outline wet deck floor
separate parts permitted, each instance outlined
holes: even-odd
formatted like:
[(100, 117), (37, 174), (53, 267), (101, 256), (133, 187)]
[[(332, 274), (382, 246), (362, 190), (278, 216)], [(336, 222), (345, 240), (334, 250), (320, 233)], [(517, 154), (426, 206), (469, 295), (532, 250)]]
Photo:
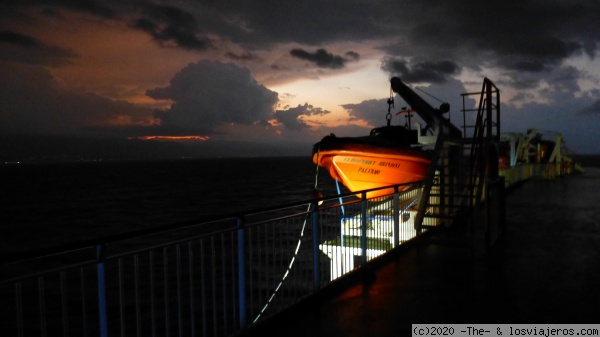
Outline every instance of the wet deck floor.
[(334, 294), (326, 292), (249, 330), (248, 336), (396, 336), (409, 335), (412, 323), (561, 323), (600, 323), (600, 175), (600, 171), (592, 171), (585, 175), (560, 178), (552, 181), (530, 180), (509, 193), (506, 202), (506, 231), (501, 241), (486, 255), (472, 255), (470, 249), (443, 245), (413, 245), (395, 252), (368, 277), (339, 289)]

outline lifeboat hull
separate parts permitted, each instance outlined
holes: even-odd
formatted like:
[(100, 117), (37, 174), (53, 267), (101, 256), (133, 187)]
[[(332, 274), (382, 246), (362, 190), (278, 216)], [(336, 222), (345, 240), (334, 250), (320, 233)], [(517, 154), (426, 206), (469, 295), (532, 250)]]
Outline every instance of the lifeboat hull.
[[(313, 162), (318, 165), (327, 169), (332, 177), (343, 184), (352, 192), (399, 184), (407, 184), (421, 180), (425, 178), (431, 162), (427, 155), (422, 151), (408, 148), (398, 149), (381, 148), (362, 145), (348, 146), (338, 149), (326, 149), (313, 153)], [(394, 188), (379, 190), (366, 193), (368, 198), (386, 195), (393, 193)], [(399, 188), (401, 190), (408, 188), (410, 184)]]

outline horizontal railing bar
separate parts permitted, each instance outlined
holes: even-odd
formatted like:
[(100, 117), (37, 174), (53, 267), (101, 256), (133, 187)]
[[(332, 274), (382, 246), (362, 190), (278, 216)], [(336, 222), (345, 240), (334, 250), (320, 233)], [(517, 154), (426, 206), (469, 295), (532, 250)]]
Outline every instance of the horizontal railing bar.
[[(445, 219), (449, 219), (457, 217), (454, 215), (436, 214), (425, 214), (424, 217), (430, 218)], [(426, 226), (424, 223), (422, 226)], [(432, 227), (437, 227), (437, 225), (436, 225)]]
[(346, 202), (328, 205), (321, 205), (318, 207), (322, 210), (335, 208), (357, 204), (361, 202), (361, 199), (354, 199), (356, 200), (351, 200)]
[(66, 266), (57, 267), (49, 269), (45, 269), (42, 271), (38, 271), (31, 273), (21, 275), (14, 277), (8, 279), (0, 280), (0, 285), (7, 284), (13, 282), (19, 282), (27, 279), (39, 277), (57, 273), (64, 272), (78, 268), (95, 265), (97, 262), (95, 259), (87, 261), (73, 264), (70, 264)]
[[(254, 227), (269, 222), (280, 221), (297, 217), (302, 216), (307, 216), (311, 213), (310, 212), (302, 211), (289, 215), (261, 220), (254, 221), (254, 222), (249, 221), (244, 225), (247, 227)], [(304, 205), (304, 206), (308, 205), (308, 203)]]
[[(185, 243), (196, 240), (213, 236), (217, 234), (222, 234), (236, 232), (239, 228), (227, 228), (229, 229), (217, 230), (208, 232), (178, 240), (168, 242), (144, 247), (142, 248), (112, 255), (108, 255), (105, 259), (109, 260), (146, 252), (174, 245)], [(301, 216), (308, 216), (311, 212), (299, 212), (294, 214), (275, 218), (270, 218), (254, 222), (248, 222), (244, 225), (247, 228), (255, 227), (267, 223), (279, 221)], [(337, 204), (335, 205), (331, 205), (332, 208), (340, 206), (342, 204)], [(338, 197), (330, 199), (332, 200)]]
[[(481, 90), (480, 92), (461, 93), (460, 95), (463, 96), (476, 95), (480, 95), (482, 94)], [(500, 91), (494, 86), (495, 89), (492, 89), (491, 92), (493, 93), (497, 93)]]
[[(328, 197), (324, 199), (315, 199), (315, 201), (311, 201), (311, 203), (317, 202), (321, 200), (326, 201), (335, 201), (335, 203), (330, 205), (318, 205), (321, 210), (325, 209), (336, 208), (343, 206), (346, 206), (362, 202), (359, 198), (341, 203), (337, 202), (340, 198), (351, 197), (356, 197), (357, 192), (349, 192), (349, 193), (337, 195), (333, 197)], [(245, 227), (250, 227), (270, 222), (288, 219), (300, 216), (307, 216), (311, 213), (303, 211), (290, 215), (283, 216), (278, 218), (271, 218), (255, 222), (248, 222)], [(415, 190), (418, 187), (414, 187), (409, 189), (405, 190), (399, 192), (399, 194), (404, 194)], [(383, 189), (388, 189), (391, 187), (384, 187), (380, 188), (372, 189), (368, 190), (364, 190), (365, 192)], [(389, 197), (393, 196), (394, 192), (390, 193), (390, 194), (378, 197), (378, 198)], [(406, 185), (405, 183), (401, 185), (391, 185), (392, 187)]]
[(119, 258), (132, 255), (137, 254), (148, 252), (154, 250), (171, 246), (190, 242), (195, 240), (212, 237), (219, 234), (224, 234), (234, 232), (238, 229), (236, 228), (229, 228), (222, 230), (214, 231), (201, 234), (194, 236), (190, 236), (183, 239), (168, 242), (154, 245), (148, 246), (134, 250), (129, 250), (125, 252), (112, 255), (107, 255), (106, 260)]

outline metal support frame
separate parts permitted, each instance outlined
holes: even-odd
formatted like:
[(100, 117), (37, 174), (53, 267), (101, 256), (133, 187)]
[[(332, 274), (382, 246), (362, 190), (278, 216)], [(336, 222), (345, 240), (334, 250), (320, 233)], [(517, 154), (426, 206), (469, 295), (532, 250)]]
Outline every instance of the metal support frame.
[(400, 242), (399, 234), (400, 222), (399, 215), (400, 217), (399, 206), (399, 190), (398, 186), (394, 186), (393, 205), (393, 242), (394, 240), (393, 247), (395, 248), (399, 246), (399, 240)]
[(239, 321), (241, 329), (245, 329), (247, 326), (247, 312), (246, 289), (246, 278), (245, 255), (245, 221), (243, 217), (237, 217), (237, 228), (238, 252), (238, 292), (239, 300), (238, 304), (239, 308)]
[(423, 186), (420, 193), (419, 199), (419, 203), (418, 212), (415, 219), (414, 226), (417, 232), (417, 235), (421, 233), (423, 226), (423, 222), (425, 215), (433, 182), (435, 175), (436, 166), (440, 156), (440, 152), (442, 151), (444, 140), (444, 134), (441, 132), (439, 132), (437, 138), (434, 151), (431, 160), (431, 164), (426, 178)]
[(361, 266), (364, 266), (367, 262), (368, 258), (367, 257), (367, 228), (368, 224), (367, 213), (367, 203), (366, 192), (362, 192), (361, 195), (361, 237), (360, 244), (362, 253), (361, 260)]
[(99, 321), (100, 337), (108, 337), (107, 307), (106, 296), (106, 279), (105, 270), (106, 252), (106, 248), (104, 244), (100, 244), (96, 246), (97, 275), (98, 287), (98, 295), (99, 317)]
[(312, 242), (313, 264), (313, 290), (316, 291), (320, 288), (321, 273), (320, 262), (320, 254), (319, 245), (320, 241), (319, 220), (319, 207), (318, 202), (313, 203), (312, 220)]

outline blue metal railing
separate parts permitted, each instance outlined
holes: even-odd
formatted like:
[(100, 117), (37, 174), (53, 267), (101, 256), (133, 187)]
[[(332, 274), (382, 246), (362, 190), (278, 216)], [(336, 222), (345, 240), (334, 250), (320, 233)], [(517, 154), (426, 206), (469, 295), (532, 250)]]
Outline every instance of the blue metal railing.
[(219, 219), (183, 223), (116, 236), (5, 259), (0, 266), (0, 330), (7, 336), (223, 336), (235, 334), (251, 325), (300, 301), (356, 267), (412, 238), (417, 234), (411, 221), (415, 216), (411, 208), (420, 191), (420, 182), (412, 185), (397, 185), (393, 195), (367, 200), (364, 191), (359, 199), (354, 193), (322, 198), (234, 215)]

